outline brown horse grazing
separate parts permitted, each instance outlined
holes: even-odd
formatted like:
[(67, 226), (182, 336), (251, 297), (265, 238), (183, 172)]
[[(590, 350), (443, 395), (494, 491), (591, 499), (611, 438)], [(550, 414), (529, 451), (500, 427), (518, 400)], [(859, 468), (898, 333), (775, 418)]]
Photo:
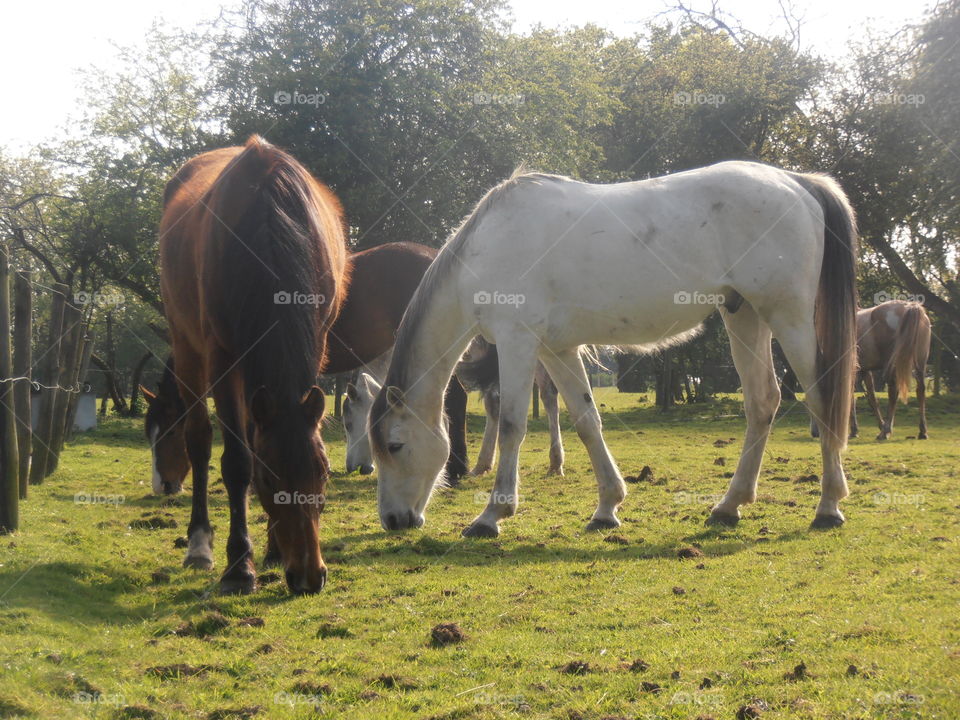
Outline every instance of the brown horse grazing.
[(251, 480), (269, 519), (269, 533), (283, 560), (288, 588), (295, 593), (317, 592), (325, 585), (326, 573), (318, 542), (318, 525), (329, 468), (318, 428), (324, 409), (324, 394), (313, 384), (326, 359), (326, 334), (339, 312), (348, 284), (343, 214), (336, 197), (288, 154), (254, 136), (243, 146), (207, 152), (188, 161), (167, 184), (160, 230), (161, 289), (171, 336), (180, 393), (187, 407), (185, 442), (193, 472), (194, 491), (186, 566), (212, 567), (212, 534), (206, 508), (207, 474), (212, 435), (205, 398), (212, 393), (225, 440), (221, 468), (230, 503), (230, 529), (227, 544), (227, 566), (220, 580), (221, 593), (249, 593), (257, 584), (246, 518), (247, 493)]
[[(898, 398), (907, 401), (911, 375), (916, 379), (920, 418), (918, 439), (928, 439), (925, 412), (925, 369), (929, 353), (931, 337), (931, 323), (922, 305), (918, 303), (893, 300), (857, 312), (857, 323), (859, 372), (863, 380), (868, 402), (876, 417), (880, 431), (876, 440), (885, 440), (891, 437)], [(880, 373), (888, 389), (888, 404), (887, 419), (883, 418), (875, 393), (873, 373)], [(851, 407), (851, 436), (857, 436), (858, 428), (855, 403)], [(812, 434), (817, 437), (816, 424), (811, 422)]]
[[(426, 271), (438, 253), (437, 249), (411, 242), (396, 242), (379, 246), (350, 255), (348, 259), (351, 279), (351, 288), (340, 315), (329, 333), (327, 373), (331, 374), (356, 370), (391, 351), (395, 340), (395, 334), (408, 304)], [(445, 478), (453, 484), (467, 472), (466, 423), (467, 393), (455, 375), (448, 384), (444, 400), (444, 408), (451, 444), (445, 468)], [(374, 469), (369, 462), (352, 464), (348, 456), (347, 472), (359, 469), (365, 475)], [(366, 423), (366, 416), (356, 419), (349, 417), (350, 394), (344, 408), (344, 423)]]

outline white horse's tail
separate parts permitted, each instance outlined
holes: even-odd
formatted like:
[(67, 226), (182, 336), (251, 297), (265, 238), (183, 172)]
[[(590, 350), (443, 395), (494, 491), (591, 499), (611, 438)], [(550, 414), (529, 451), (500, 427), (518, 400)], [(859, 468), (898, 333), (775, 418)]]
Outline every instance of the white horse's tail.
[(840, 186), (832, 178), (823, 175), (790, 173), (792, 177), (818, 201), (824, 214), (824, 249), (814, 313), (814, 321), (817, 339), (816, 383), (823, 405), (820, 423), (828, 438), (838, 443), (841, 449), (846, 446), (854, 376), (857, 362), (856, 353), (857, 342), (856, 331), (857, 296), (856, 285), (857, 234), (855, 214)]

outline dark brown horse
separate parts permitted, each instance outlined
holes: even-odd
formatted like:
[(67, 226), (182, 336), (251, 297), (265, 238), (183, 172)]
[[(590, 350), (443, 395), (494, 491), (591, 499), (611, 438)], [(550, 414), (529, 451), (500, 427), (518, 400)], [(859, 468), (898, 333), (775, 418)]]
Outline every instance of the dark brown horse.
[(207, 474), (212, 434), (206, 403), (207, 394), (213, 394), (224, 440), (221, 468), (230, 503), (230, 529), (227, 544), (227, 566), (219, 582), (222, 593), (246, 593), (255, 590), (256, 578), (246, 518), (247, 493), (251, 480), (269, 519), (269, 536), (281, 555), (291, 592), (316, 592), (325, 585), (326, 573), (318, 542), (318, 525), (329, 467), (318, 429), (324, 408), (324, 395), (314, 383), (325, 362), (328, 329), (338, 315), (348, 283), (343, 215), (337, 197), (286, 153), (254, 136), (245, 145), (204, 153), (185, 164), (167, 185), (160, 231), (161, 288), (172, 341), (179, 390), (186, 407), (185, 442), (193, 472), (194, 492), (186, 566), (212, 567), (212, 533), (207, 512)]
[[(876, 440), (888, 440), (892, 433), (896, 408), (898, 400), (907, 401), (911, 377), (916, 379), (920, 418), (918, 439), (928, 439), (925, 412), (925, 369), (929, 354), (931, 335), (931, 321), (920, 303), (893, 300), (858, 312), (857, 321), (859, 372), (864, 384), (867, 400), (875, 415), (880, 431)], [(875, 394), (874, 373), (879, 374), (888, 389), (888, 408), (886, 420), (882, 414)], [(857, 436), (858, 430), (855, 403), (851, 407), (851, 436)], [(812, 434), (817, 437), (816, 424), (811, 423)]]
[[(399, 242), (380, 246), (348, 256), (348, 273), (350, 277), (350, 291), (335, 322), (328, 332), (326, 372), (331, 374), (351, 371), (363, 367), (392, 349), (395, 332), (409, 300), (438, 250), (417, 243)], [(172, 359), (169, 359), (156, 394), (140, 387), (149, 405), (145, 423), (146, 435), (151, 445), (153, 462), (153, 492), (169, 494), (180, 492), (189, 467), (183, 436), (185, 410), (176, 385)], [(448, 387), (445, 408), (451, 440), (451, 449), (446, 468), (447, 479), (454, 482), (467, 472), (465, 425), (467, 396), (457, 378), (452, 378)], [(365, 418), (351, 418), (349, 396), (345, 401), (345, 423), (365, 422)], [(348, 472), (358, 469), (365, 473), (372, 471), (372, 467), (351, 467), (348, 461)], [(272, 560), (276, 553), (271, 545), (267, 556)], [(206, 495), (194, 501), (206, 503)]]

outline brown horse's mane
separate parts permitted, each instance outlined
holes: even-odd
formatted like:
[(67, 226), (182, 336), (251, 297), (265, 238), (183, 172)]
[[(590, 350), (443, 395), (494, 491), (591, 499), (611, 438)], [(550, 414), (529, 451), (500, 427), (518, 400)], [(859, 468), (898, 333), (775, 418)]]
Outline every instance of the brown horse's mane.
[[(327, 244), (344, 243), (342, 211), (333, 194), (310, 175), (292, 156), (254, 136), (221, 174), (204, 199), (213, 216), (207, 221), (210, 239), (204, 260), (203, 292), (207, 300), (212, 332), (239, 360), (248, 403), (257, 388), (268, 387), (282, 406), (296, 402), (314, 383), (323, 363), (322, 316), (332, 309), (334, 317), (346, 290), (342, 283), (338, 288), (329, 272), (334, 262)], [(336, 221), (332, 223), (324, 205), (334, 208)]]

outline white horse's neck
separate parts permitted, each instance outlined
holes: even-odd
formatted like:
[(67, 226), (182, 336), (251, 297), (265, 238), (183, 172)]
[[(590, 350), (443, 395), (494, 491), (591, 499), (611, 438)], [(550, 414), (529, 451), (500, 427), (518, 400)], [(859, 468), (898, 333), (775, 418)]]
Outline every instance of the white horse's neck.
[(405, 369), (403, 389), (407, 406), (425, 422), (439, 424), (442, 417), (442, 405), (446, 387), (457, 363), (475, 333), (475, 326), (464, 311), (454, 291), (456, 281), (448, 277), (436, 285), (406, 347), (402, 348), (403, 358), (399, 357), (396, 347), (392, 363), (404, 362)]

